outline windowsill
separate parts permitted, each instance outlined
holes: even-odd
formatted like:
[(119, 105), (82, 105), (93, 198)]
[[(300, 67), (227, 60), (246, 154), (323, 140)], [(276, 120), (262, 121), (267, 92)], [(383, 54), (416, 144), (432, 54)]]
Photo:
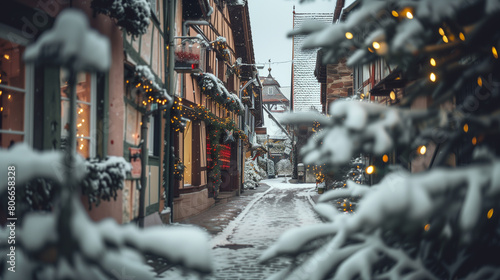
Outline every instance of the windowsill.
[(199, 186), (185, 185), (185, 187), (179, 189), (179, 194), (185, 194), (197, 192), (202, 190), (206, 188), (206, 185)]

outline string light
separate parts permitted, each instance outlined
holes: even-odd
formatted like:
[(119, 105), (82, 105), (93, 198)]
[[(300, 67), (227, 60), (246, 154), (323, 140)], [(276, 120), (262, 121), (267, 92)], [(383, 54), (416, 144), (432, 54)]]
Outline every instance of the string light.
[(430, 61), (431, 66), (436, 66), (436, 60), (433, 58), (431, 58)]
[(394, 17), (399, 17), (399, 15), (397, 11), (394, 10), (391, 12)]
[(375, 41), (375, 42), (372, 43), (373, 48), (377, 50), (378, 49), (380, 49), (380, 43), (379, 43)]
[(445, 43), (448, 43), (449, 41), (447, 36), (443, 36), (442, 38)]
[(497, 58), (498, 60), (498, 54), (497, 50), (493, 45), (492, 47), (492, 53), (496, 60)]
[(374, 173), (375, 169), (376, 168), (372, 165), (371, 165), (369, 166), (365, 169), (365, 172), (370, 175)]
[(439, 30), (438, 30), (440, 35), (443, 36), (445, 35), (445, 33), (443, 29), (444, 28), (439, 28)]
[(435, 73), (430, 73), (430, 76), (429, 77), (432, 82), (435, 82), (436, 81), (436, 77)]
[(346, 32), (345, 35), (346, 38), (350, 40), (351, 39), (353, 38), (353, 34), (350, 32)]
[(382, 158), (383, 162), (386, 163), (387, 163), (389, 159), (387, 154), (384, 154)]
[(488, 211), (487, 216), (488, 217), (486, 218), (491, 219), (492, 215), (493, 217), (494, 209), (492, 208)]
[(409, 11), (406, 12), (406, 17), (409, 19), (413, 19), (413, 14)]
[(430, 227), (430, 224), (426, 224), (424, 227), (425, 232), (426, 231), (429, 231)]
[(4, 57), (5, 59), (9, 60), (10, 58), (11, 57), (7, 54), (5, 54)]
[(477, 144), (477, 139), (478, 138), (474, 137), (472, 139), (472, 144), (475, 145)]
[(391, 100), (395, 100), (396, 99), (396, 95), (394, 91), (391, 91), (390, 94), (390, 98)]
[(463, 129), (465, 133), (467, 133), (469, 129), (468, 126), (467, 122), (465, 125), (464, 123)]
[(422, 155), (425, 155), (426, 153), (426, 147), (427, 146), (423, 145), (418, 148), (418, 152)]
[(459, 34), (459, 38), (463, 41), (465, 41), (465, 36), (461, 31)]

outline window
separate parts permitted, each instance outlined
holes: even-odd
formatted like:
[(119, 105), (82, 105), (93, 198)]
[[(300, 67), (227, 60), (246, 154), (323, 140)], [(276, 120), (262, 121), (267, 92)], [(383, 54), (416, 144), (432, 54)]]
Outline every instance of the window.
[(32, 68), (25, 65), (22, 59), (25, 47), (1, 38), (3, 34), (0, 34), (0, 147), (7, 148), (18, 142), (26, 142), (31, 145), (32, 143), (32, 127), (31, 112), (33, 111), (31, 83), (32, 77)]
[[(96, 137), (95, 133), (96, 111), (96, 75), (88, 73), (79, 73), (77, 77), (76, 94), (76, 111), (77, 115), (76, 120), (76, 138), (77, 142), (76, 146), (77, 152), (85, 158), (95, 157), (96, 151)], [(65, 147), (67, 139), (69, 135), (69, 89), (67, 83), (65, 80), (65, 72), (61, 70), (61, 126), (61, 148)]]
[(159, 114), (155, 114), (151, 115), (149, 120), (148, 139), (148, 152), (150, 156), (159, 156), (160, 152), (160, 145), (158, 137), (159, 137), (160, 131), (160, 125), (161, 121), (159, 117)]

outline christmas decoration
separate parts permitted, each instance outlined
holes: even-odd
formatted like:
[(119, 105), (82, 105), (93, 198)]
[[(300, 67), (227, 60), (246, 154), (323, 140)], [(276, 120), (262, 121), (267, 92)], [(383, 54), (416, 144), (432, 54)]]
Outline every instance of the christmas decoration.
[(151, 9), (149, 2), (146, 0), (92, 0), (91, 5), (94, 16), (99, 13), (106, 15), (116, 20), (117, 25), (125, 29), (127, 33), (133, 36), (138, 36), (146, 33), (150, 23)]
[(202, 93), (208, 96), (228, 110), (236, 113), (239, 115), (243, 115), (245, 110), (244, 106), (241, 102), (237, 95), (229, 92), (225, 87), (221, 80), (210, 73), (204, 73), (199, 75), (198, 82)]

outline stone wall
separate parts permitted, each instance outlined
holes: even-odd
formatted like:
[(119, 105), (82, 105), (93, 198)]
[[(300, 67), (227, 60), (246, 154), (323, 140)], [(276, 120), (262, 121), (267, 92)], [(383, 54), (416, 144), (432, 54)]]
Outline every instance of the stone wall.
[(353, 71), (351, 68), (347, 67), (345, 59), (342, 59), (339, 63), (335, 64), (327, 64), (326, 99), (328, 104), (341, 97), (346, 97), (353, 93), (353, 79), (352, 75)]

